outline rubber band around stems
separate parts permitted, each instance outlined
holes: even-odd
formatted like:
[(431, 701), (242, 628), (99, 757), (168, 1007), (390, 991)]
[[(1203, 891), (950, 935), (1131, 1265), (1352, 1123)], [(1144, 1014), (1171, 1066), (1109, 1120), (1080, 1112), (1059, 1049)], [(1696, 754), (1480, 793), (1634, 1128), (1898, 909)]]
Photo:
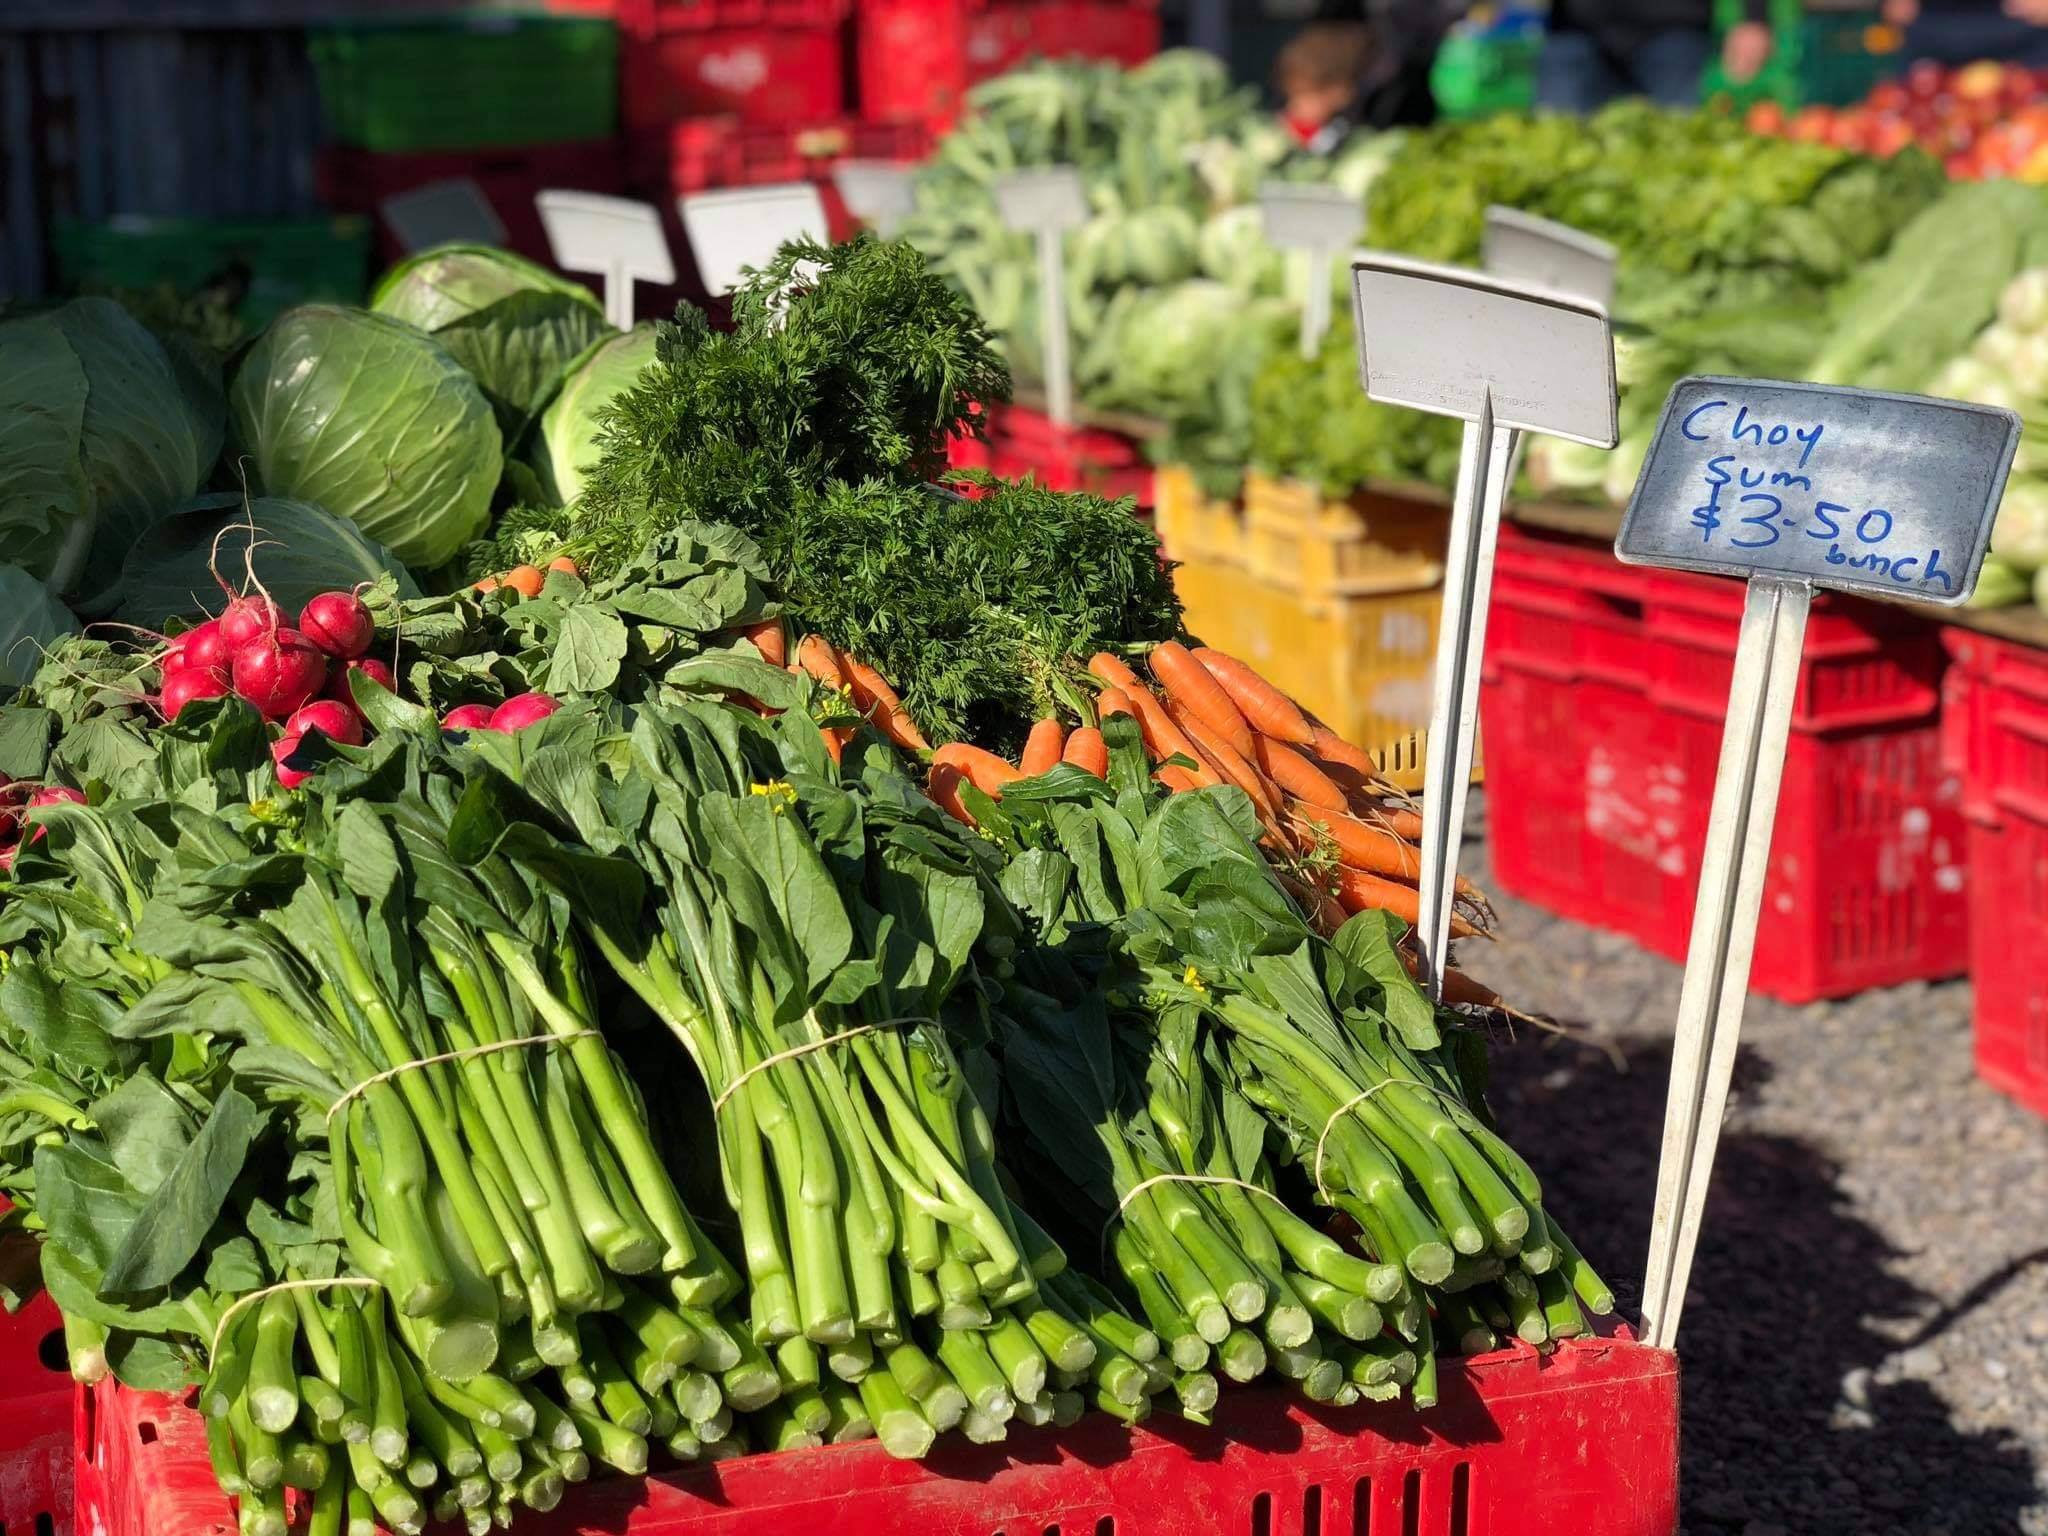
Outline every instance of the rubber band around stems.
[(802, 1043), (771, 1055), (747, 1067), (713, 1098), (711, 1107), (714, 1117), (739, 1089), (752, 1077), (772, 1067), (855, 1038), (907, 1024), (936, 1023), (924, 1016), (906, 1016), (855, 1027), (817, 1040)]
[(210, 1346), (210, 1357), (216, 1358), (230, 1322), (242, 1310), (276, 1293), (332, 1288), (381, 1289), (383, 1283), (372, 1278), (357, 1276), (339, 1276), (326, 1279), (303, 1279), (282, 1281), (246, 1294), (236, 1299), (223, 1313), (217, 1323)]
[(1348, 1113), (1383, 1089), (1394, 1086), (1408, 1086), (1445, 1098), (1451, 1097), (1435, 1086), (1415, 1080), (1389, 1077), (1369, 1087), (1343, 1103), (1329, 1116), (1316, 1142), (1312, 1171), (1312, 1178), (1319, 1196), (1328, 1204), (1330, 1197), (1321, 1177), (1327, 1138), (1336, 1123)]
[(598, 1035), (596, 1030), (584, 1029), (564, 1034), (550, 1033), (493, 1042), (407, 1061), (365, 1079), (346, 1090), (329, 1106), (325, 1118), (330, 1128), (334, 1116), (352, 1100), (371, 1088), (407, 1072), (435, 1065), (455, 1062), (513, 1049), (568, 1042)]

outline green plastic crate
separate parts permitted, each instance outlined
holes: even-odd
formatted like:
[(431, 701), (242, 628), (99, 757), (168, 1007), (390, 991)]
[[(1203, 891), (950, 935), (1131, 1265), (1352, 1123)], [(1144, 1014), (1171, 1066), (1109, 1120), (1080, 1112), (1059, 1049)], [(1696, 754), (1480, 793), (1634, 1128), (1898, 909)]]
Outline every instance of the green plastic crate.
[(474, 149), (609, 138), (616, 132), (618, 36), (610, 19), (482, 15), (464, 18), (326, 26), (309, 33), (309, 50), (330, 135), (335, 143), (375, 151), (405, 152)]
[(66, 290), (150, 290), (166, 286), (188, 296), (224, 282), (247, 285), (236, 314), (253, 329), (294, 304), (322, 300), (361, 303), (368, 285), (371, 232), (366, 218), (347, 216), (259, 222), (222, 222), (188, 219), (121, 217), (101, 224), (61, 219), (53, 233), (57, 271)]
[[(1716, 58), (1703, 75), (1702, 99), (1744, 108), (1760, 100), (1775, 100), (1791, 110), (1807, 105), (1840, 106), (1860, 102), (1881, 79), (1897, 71), (1904, 62), (1896, 32), (1882, 25), (1877, 9), (1807, 10), (1795, 0), (1773, 0), (1768, 13), (1775, 40), (1771, 58), (1756, 77), (1739, 85), (1727, 81)], [(1724, 31), (1741, 17), (1740, 5), (1717, 0), (1717, 25)], [(1874, 40), (1889, 41), (1891, 48), (1879, 52), (1871, 46)]]
[(1451, 119), (1467, 119), (1507, 112), (1526, 112), (1533, 109), (1542, 39), (1541, 30), (1527, 29), (1505, 34), (1491, 34), (1455, 27), (1442, 44), (1431, 67), (1430, 86), (1441, 115)]

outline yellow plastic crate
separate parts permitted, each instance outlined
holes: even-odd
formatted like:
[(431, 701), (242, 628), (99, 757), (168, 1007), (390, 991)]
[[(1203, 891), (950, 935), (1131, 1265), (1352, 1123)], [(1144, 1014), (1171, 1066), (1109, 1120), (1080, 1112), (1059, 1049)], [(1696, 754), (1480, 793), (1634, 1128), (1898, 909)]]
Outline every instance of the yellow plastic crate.
[[(1363, 496), (1348, 503), (1326, 503), (1301, 486), (1254, 476), (1247, 479), (1246, 498), (1263, 497), (1264, 517), (1256, 524), (1247, 507), (1204, 495), (1187, 471), (1169, 466), (1159, 473), (1155, 520), (1167, 555), (1180, 563), (1174, 575), (1188, 630), (1207, 644), (1240, 657), (1351, 741), (1368, 750), (1392, 745), (1427, 726), (1431, 675), (1441, 601), (1441, 510), (1436, 513), (1439, 546), (1433, 559), (1384, 539), (1389, 528), (1405, 528), (1400, 498)], [(1302, 559), (1290, 567), (1278, 557), (1290, 542)], [(1366, 533), (1374, 504), (1392, 505)], [(1252, 552), (1264, 550), (1264, 568), (1253, 566)]]
[(1375, 491), (1361, 491), (1342, 501), (1330, 501), (1306, 483), (1251, 472), (1244, 485), (1245, 563), (1255, 575), (1312, 594), (1349, 594), (1406, 590), (1442, 582), (1449, 516), (1445, 504)]

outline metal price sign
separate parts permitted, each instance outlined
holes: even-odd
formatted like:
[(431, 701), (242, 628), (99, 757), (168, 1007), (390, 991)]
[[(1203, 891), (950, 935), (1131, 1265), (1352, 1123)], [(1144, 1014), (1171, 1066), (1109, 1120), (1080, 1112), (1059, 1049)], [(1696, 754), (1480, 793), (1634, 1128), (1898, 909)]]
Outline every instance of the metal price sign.
[(1041, 322), (1040, 333), (1049, 417), (1059, 426), (1071, 425), (1074, 416), (1068, 321), (1065, 307), (1063, 236), (1086, 222), (1091, 212), (1079, 171), (1068, 165), (1011, 173), (997, 178), (992, 188), (1000, 217), (1007, 228), (1032, 234), (1036, 241)]
[(1458, 269), (1375, 255), (1354, 260), (1352, 274), (1362, 385), (1371, 399), (1460, 418), (1466, 423), (1450, 527), (1424, 780), (1424, 818), (1417, 932), (1422, 975), (1432, 994), (1440, 997), (1449, 939), (1462, 827), (1477, 730), (1479, 661), (1483, 651), (1499, 522), (1520, 431), (1536, 431), (1611, 449), (1618, 434), (1612, 338), (1606, 311), (1596, 302)]
[(678, 199), (678, 210), (699, 274), (712, 295), (727, 293), (737, 287), (745, 269), (764, 267), (790, 240), (807, 239), (823, 242), (828, 239), (828, 224), (818, 188), (808, 181), (692, 194)]
[(850, 214), (886, 239), (914, 208), (913, 169), (894, 162), (878, 160), (847, 160), (834, 167), (834, 183)]
[(1674, 1345), (1735, 1062), (1812, 591), (1825, 587), (1943, 606), (1961, 603), (1973, 590), (2022, 427), (2013, 412), (1967, 403), (1804, 383), (1697, 377), (1680, 380), (1668, 399), (1615, 548), (1624, 562), (1745, 576), (1748, 582), (1680, 1001), (1643, 1304), (1643, 1336), (1653, 1346)]
[(1494, 204), (1486, 210), (1483, 243), (1483, 267), (1490, 274), (1587, 298), (1606, 306), (1612, 306), (1617, 254), (1614, 245), (1561, 223)]
[(1748, 576), (1768, 576), (1868, 594), (1954, 606), (1972, 593), (2020, 432), (2019, 418), (2007, 409), (1833, 386), (1695, 376), (1678, 382), (1669, 398), (1615, 547), (1624, 562)]
[(408, 252), (416, 252), (447, 243), (473, 243), (502, 247), (508, 232), (476, 180), (464, 177), (429, 183), (386, 198), (379, 207), (382, 218)]
[(1276, 248), (1303, 253), (1307, 259), (1307, 279), (1301, 329), (1301, 348), (1304, 358), (1313, 358), (1330, 326), (1332, 267), (1339, 254), (1357, 239), (1365, 216), (1360, 200), (1334, 186), (1268, 182), (1261, 187), (1258, 197), (1268, 239)]
[(555, 259), (564, 270), (603, 274), (606, 320), (624, 330), (634, 322), (633, 287), (640, 280), (663, 285), (675, 282), (674, 266), (656, 209), (649, 204), (607, 195), (549, 189), (536, 195), (536, 204)]

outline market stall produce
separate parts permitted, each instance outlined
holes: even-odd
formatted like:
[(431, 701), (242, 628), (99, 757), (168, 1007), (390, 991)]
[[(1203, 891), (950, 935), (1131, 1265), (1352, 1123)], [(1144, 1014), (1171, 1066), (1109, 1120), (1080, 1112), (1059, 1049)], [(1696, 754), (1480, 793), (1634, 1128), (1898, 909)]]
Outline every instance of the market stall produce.
[(917, 209), (898, 231), (956, 283), (1000, 339), (1019, 381), (1039, 382), (1037, 277), (1031, 236), (1006, 229), (997, 213), (991, 183), (1007, 171), (1046, 165), (1075, 165), (1086, 182), (1094, 216), (1067, 241), (1067, 300), (1076, 395), (1085, 407), (1136, 412), (1166, 421), (1169, 436), (1152, 450), (1163, 459), (1244, 462), (1247, 382), (1260, 356), (1293, 336), (1307, 269), (1268, 245), (1254, 198), (1268, 179), (1329, 181), (1362, 199), (1400, 136), (1359, 137), (1329, 159), (1302, 154), (1249, 91), (1233, 89), (1222, 66), (1208, 54), (1170, 51), (1132, 70), (1074, 63), (1031, 64), (970, 91), (970, 114), (941, 144), (917, 177)]
[[(1022, 486), (926, 487), (947, 443), (1007, 381), (978, 322), (907, 246), (794, 247), (740, 291), (730, 335), (683, 314), (605, 411), (575, 499), (497, 510), (464, 575), (361, 571), (361, 549), (263, 548), (264, 501), (157, 624), (56, 641), (0, 719), (8, 866), (0, 890), (0, 1186), (35, 1235), (78, 1378), (197, 1391), (215, 1469), (249, 1536), (277, 1536), (298, 1508), (320, 1534), (461, 1518), (473, 1533), (556, 1504), (587, 1475), (873, 1436), (897, 1456), (1082, 1414), (1208, 1416), (1222, 1383), (1274, 1373), (1317, 1402), (1436, 1398), (1437, 1356), (1573, 1337), (1614, 1304), (1483, 1111), (1483, 1034), (1415, 987), (1404, 942), (1418, 819), (1361, 755), (1234, 658), (1180, 647), (1176, 605), (1147, 536), (1119, 505)], [(478, 385), (400, 319), (289, 314), (251, 350), (303, 348), (299, 370), (263, 363), (250, 431), (308, 419), (333, 374), (311, 337), (406, 339), (404, 369), (504, 440)], [(279, 458), (356, 493), (381, 451), (374, 416), (352, 449)], [(337, 576), (285, 607), (264, 573), (283, 558), (299, 577), (332, 557)], [(1460, 932), (1489, 921), (1473, 891)], [(507, 473), (500, 508), (534, 487)]]
[(1876, 155), (1893, 155), (1913, 146), (1941, 160), (1948, 175), (1957, 179), (2013, 178), (2034, 183), (2048, 181), (2048, 155), (2042, 154), (2048, 123), (2041, 72), (2021, 64), (1986, 59), (1952, 69), (1932, 60), (1917, 60), (1900, 78), (1881, 81), (1861, 101), (1849, 106), (1810, 106), (1788, 113), (1775, 102), (1756, 102), (1745, 115), (1745, 123), (1755, 132), (1806, 140)]

